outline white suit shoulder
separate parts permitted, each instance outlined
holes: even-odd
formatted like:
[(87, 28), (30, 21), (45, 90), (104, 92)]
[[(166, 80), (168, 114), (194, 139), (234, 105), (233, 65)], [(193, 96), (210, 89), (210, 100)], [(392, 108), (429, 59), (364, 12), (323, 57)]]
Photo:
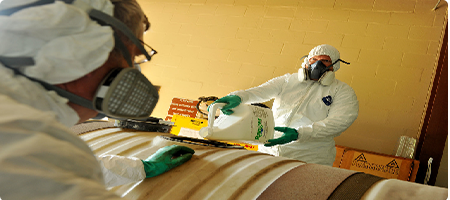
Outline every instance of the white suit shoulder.
[(349, 95), (354, 96), (355, 99), (356, 97), (356, 95), (354, 90), (351, 86), (344, 82), (337, 79), (335, 79), (335, 86), (336, 92), (345, 93), (347, 93)]
[[(67, 128), (78, 121), (78, 117), (73, 109), (69, 107), (63, 98), (47, 92), (40, 86), (23, 77), (17, 76), (10, 70), (0, 66), (0, 105), (0, 163), (0, 198), (9, 199), (57, 199), (67, 197), (71, 199), (86, 199), (93, 196), (103, 199), (119, 199), (119, 197), (106, 190), (100, 165), (90, 149), (85, 142)], [(69, 197), (73, 191), (83, 191), (77, 198)]]
[(0, 151), (2, 155), (0, 159), (0, 183), (1, 187), (0, 190), (1, 197), (7, 199), (57, 199), (58, 196), (65, 196), (70, 191), (81, 191), (79, 198), (84, 199), (90, 196), (97, 196), (104, 199), (120, 199), (116, 195), (106, 190), (103, 184), (102, 172), (96, 159), (92, 154), (91, 149), (79, 138), (75, 135), (70, 133), (70, 130), (56, 120), (55, 115), (51, 112), (46, 112), (35, 109), (27, 105), (21, 104), (5, 95), (0, 95), (0, 109), (2, 112), (0, 124)]

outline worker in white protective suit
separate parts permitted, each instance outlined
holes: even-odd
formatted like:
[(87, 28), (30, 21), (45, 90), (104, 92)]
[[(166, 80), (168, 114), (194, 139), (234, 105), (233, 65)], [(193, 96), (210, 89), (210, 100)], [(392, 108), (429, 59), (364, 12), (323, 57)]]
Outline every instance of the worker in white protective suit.
[(63, 1), (33, 0), (4, 0), (0, 4), (0, 199), (120, 199), (105, 188), (138, 181), (148, 177), (154, 177), (182, 164), (190, 159), (195, 152), (190, 148), (176, 145), (164, 147), (148, 158), (142, 160), (138, 158), (107, 155), (96, 157), (88, 146), (68, 128), (95, 116), (99, 113), (116, 118), (145, 118), (149, 116), (159, 98), (157, 91), (139, 70), (133, 68), (133, 59), (142, 53), (149, 61), (154, 51), (147, 52), (142, 43), (143, 32), (149, 28), (148, 20), (135, 0), (67, 0)]
[(339, 51), (331, 45), (323, 44), (312, 49), (303, 61), (302, 66), (297, 73), (289, 74), (274, 78), (259, 86), (243, 91), (236, 91), (214, 102), (227, 103), (221, 110), (225, 114), (229, 115), (233, 113), (232, 108), (242, 103), (261, 103), (274, 99), (272, 110), (274, 115), (275, 123), (275, 139), (269, 140), (266, 144), (258, 146), (258, 151), (295, 159), (307, 162), (331, 166), (335, 160), (336, 152), (334, 137), (338, 136), (344, 131), (356, 120), (359, 108), (357, 98), (353, 89), (345, 83), (336, 79), (334, 73), (340, 68), (340, 62), (347, 63), (341, 60)]

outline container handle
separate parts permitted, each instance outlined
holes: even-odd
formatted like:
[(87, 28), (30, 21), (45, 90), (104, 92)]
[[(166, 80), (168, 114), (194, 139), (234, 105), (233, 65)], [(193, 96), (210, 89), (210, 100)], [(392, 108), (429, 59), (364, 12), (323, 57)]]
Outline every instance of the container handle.
[[(210, 135), (212, 132), (213, 124), (214, 126), (215, 117), (217, 109), (221, 109), (226, 105), (228, 105), (225, 103), (213, 103), (210, 108), (209, 110), (208, 117), (208, 131)], [(211, 132), (210, 130), (211, 128)]]

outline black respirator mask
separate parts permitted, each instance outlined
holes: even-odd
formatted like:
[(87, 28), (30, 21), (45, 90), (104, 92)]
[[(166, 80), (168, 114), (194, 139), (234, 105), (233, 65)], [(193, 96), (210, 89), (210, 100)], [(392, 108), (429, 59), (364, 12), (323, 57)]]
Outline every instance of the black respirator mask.
[[(333, 81), (335, 79), (335, 75), (333, 71), (329, 71), (329, 70), (332, 66), (338, 62), (342, 62), (346, 64), (351, 64), (340, 59), (339, 59), (327, 67), (321, 60), (317, 60), (316, 62), (312, 64), (308, 64), (308, 68), (302, 68), (303, 70), (303, 74), (299, 74), (299, 79), (308, 80), (306, 79), (316, 80), (323, 85), (330, 85)], [(300, 59), (302, 59), (308, 56), (304, 56)], [(301, 70), (300, 68), (299, 73)]]
[(321, 78), (324, 74), (325, 73), (333, 66), (333, 64), (327, 67), (321, 60), (318, 60), (314, 63), (309, 65), (309, 66), (307, 70), (308, 77), (311, 79), (317, 80)]
[[(114, 33), (116, 48), (119, 49), (126, 60), (130, 68), (118, 68), (110, 72), (102, 81), (98, 88), (93, 100), (91, 101), (81, 97), (50, 84), (27, 76), (19, 71), (21, 68), (34, 65), (34, 59), (30, 57), (4, 57), (0, 56), (0, 62), (5, 66), (14, 70), (16, 74), (24, 76), (33, 81), (40, 83), (45, 89), (55, 91), (61, 96), (66, 98), (71, 102), (99, 112), (99, 116), (106, 116), (118, 119), (144, 119), (150, 116), (158, 101), (159, 97), (158, 91), (144, 75), (137, 69), (133, 67), (133, 63), (130, 55), (125, 45), (116, 33)], [(125, 24), (113, 17), (98, 10), (92, 8), (83, 2), (78, 0), (61, 0), (68, 4), (73, 4), (82, 5), (91, 18), (91, 19), (104, 26), (111, 26), (120, 31), (132, 41), (145, 56), (149, 61), (156, 50), (148, 53), (140, 42), (128, 28)], [(17, 11), (25, 8), (47, 4), (56, 2), (53, 0), (41, 0), (33, 3), (0, 11), (0, 15), (10, 15)]]

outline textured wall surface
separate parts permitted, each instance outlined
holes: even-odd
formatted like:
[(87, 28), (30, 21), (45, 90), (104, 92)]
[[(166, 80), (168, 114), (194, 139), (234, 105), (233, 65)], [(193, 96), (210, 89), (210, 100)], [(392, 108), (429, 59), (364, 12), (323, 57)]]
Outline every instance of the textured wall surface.
[(223, 96), (233, 91), (257, 86), (274, 77), (289, 73), (296, 73), (302, 62), (298, 59), (308, 53), (312, 47), (326, 42), (340, 49), (342, 59), (351, 62), (351, 66), (342, 64), (336, 76), (354, 88), (360, 102), (360, 115), (352, 126), (336, 139), (336, 144), (389, 154), (393, 153), (399, 136), (404, 135), (415, 137), (419, 134), (431, 87), (447, 20), (447, 3), (443, 0), (433, 12), (437, 0), (308, 0), (139, 0), (151, 23), (151, 29), (144, 37), (145, 42), (158, 51), (151, 62), (142, 66), (144, 74), (155, 84), (161, 86), (160, 93), (161, 97), (153, 115), (162, 118), (166, 116), (172, 97), (195, 99), (201, 96)]

